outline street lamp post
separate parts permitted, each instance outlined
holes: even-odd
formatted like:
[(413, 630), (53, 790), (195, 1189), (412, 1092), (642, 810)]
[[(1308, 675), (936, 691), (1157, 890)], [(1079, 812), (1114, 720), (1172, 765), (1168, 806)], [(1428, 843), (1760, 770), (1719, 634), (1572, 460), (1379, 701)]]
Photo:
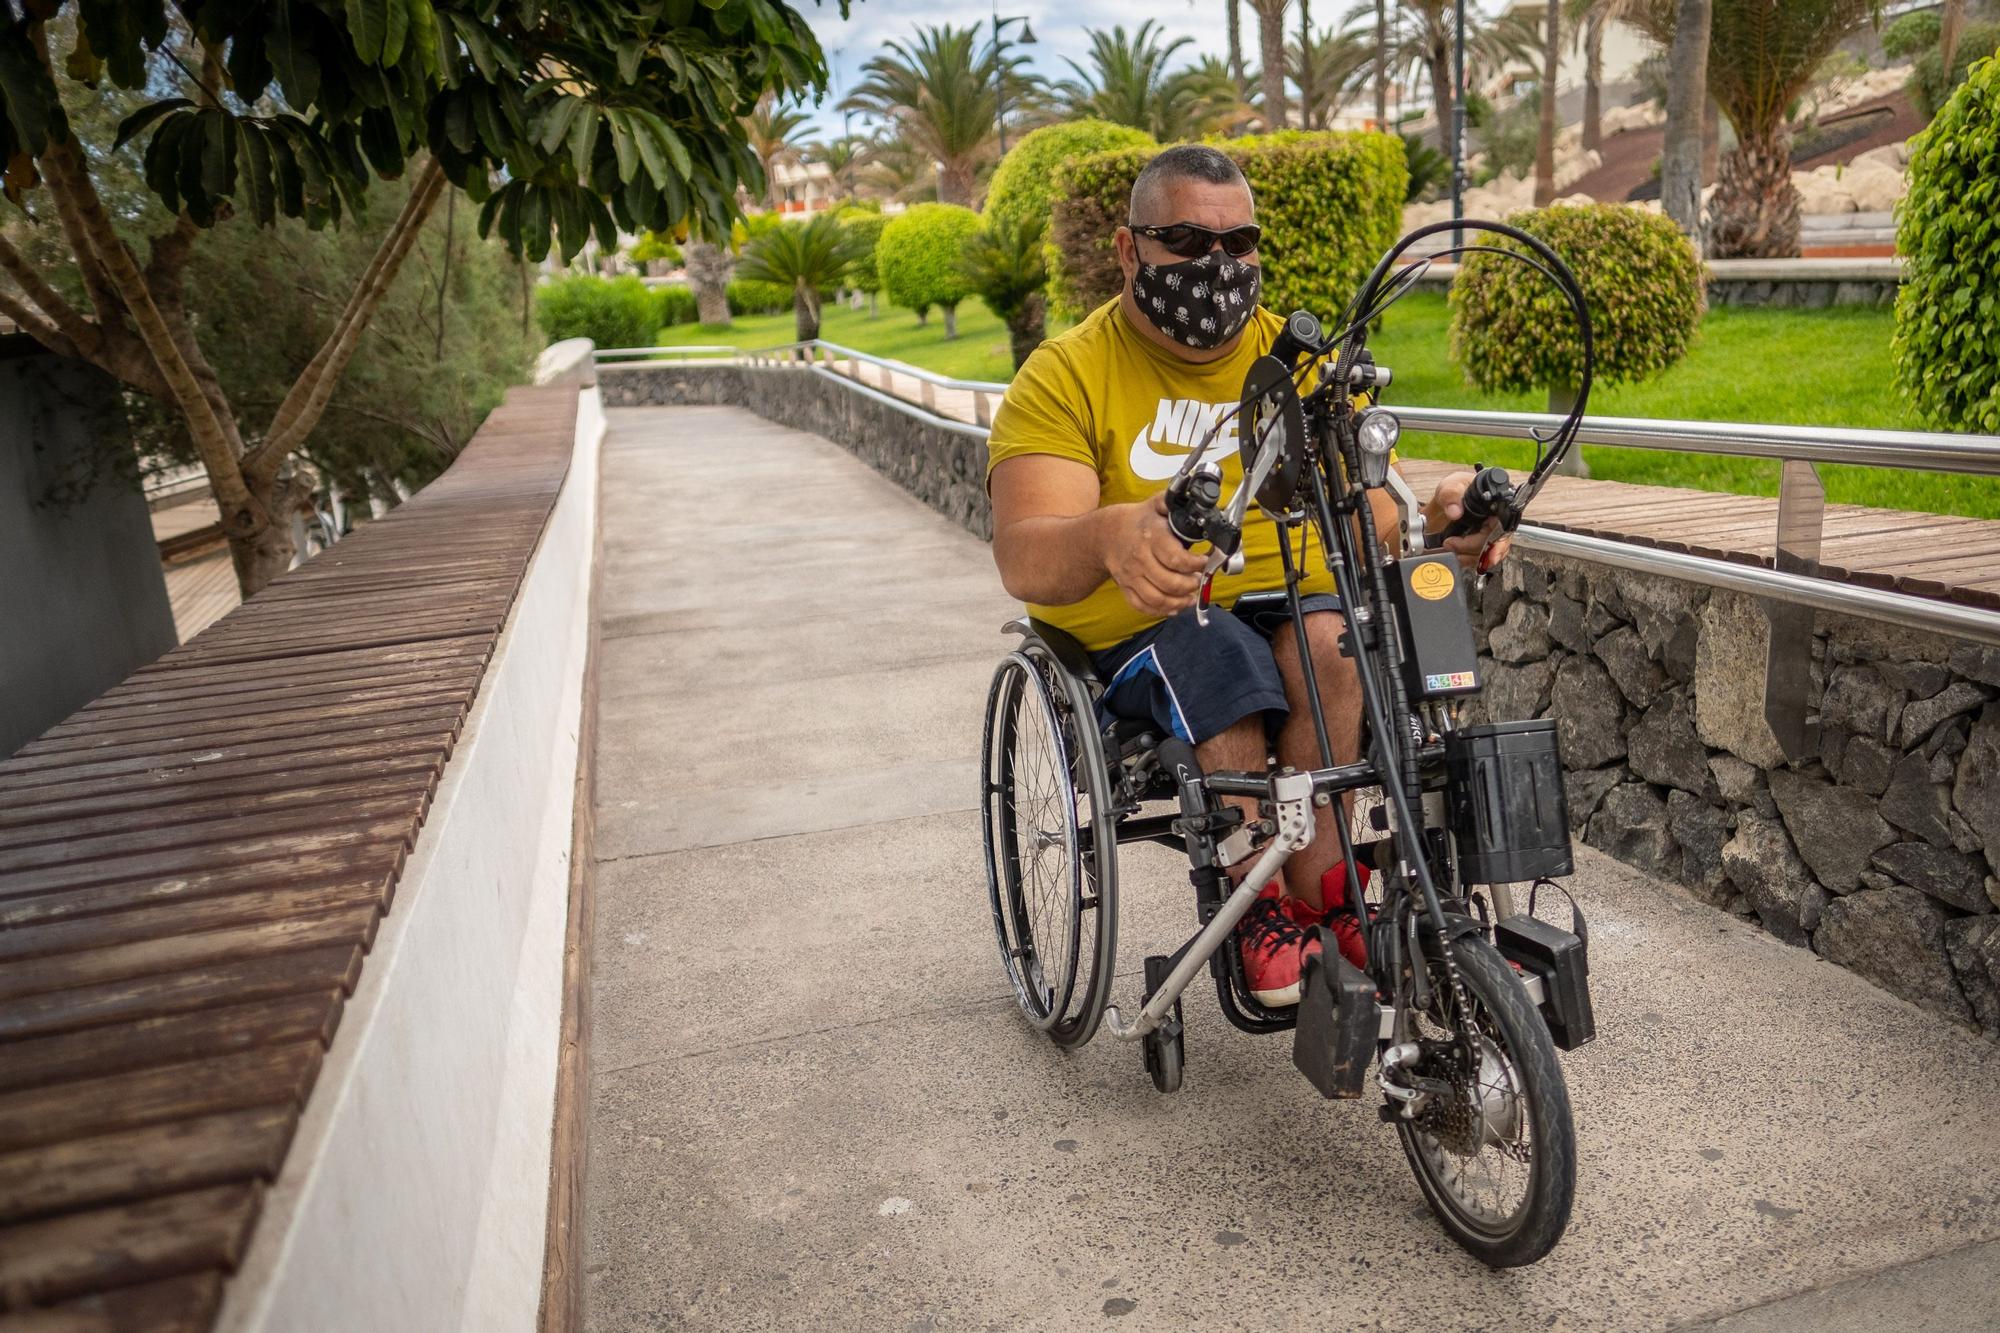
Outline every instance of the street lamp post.
[(1004, 83), (1006, 67), (1004, 52), (1005, 47), (1004, 28), (1017, 22), (1022, 25), (1022, 32), (1016, 43), (1020, 45), (1037, 44), (1027, 16), (1002, 17), (998, 15), (996, 2), (992, 18), (996, 65), (996, 120), (1001, 156), (1006, 153), (1005, 118), (1005, 94)]
[[(1465, 0), (1456, 0), (1454, 40), (1454, 89), (1452, 125), (1450, 129), (1452, 160), (1452, 216), (1455, 223), (1464, 217), (1463, 197), (1465, 176), (1466, 81), (1465, 76)], [(1453, 247), (1463, 246), (1463, 230), (1455, 227), (1453, 234)]]

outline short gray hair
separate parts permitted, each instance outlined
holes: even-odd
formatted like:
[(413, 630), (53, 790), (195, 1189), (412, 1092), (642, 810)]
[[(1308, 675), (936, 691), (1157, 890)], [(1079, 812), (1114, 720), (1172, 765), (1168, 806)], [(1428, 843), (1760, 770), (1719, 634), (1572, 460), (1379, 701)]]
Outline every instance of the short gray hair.
[(1191, 180), (1220, 185), (1236, 183), (1249, 190), (1248, 183), (1238, 165), (1226, 154), (1211, 146), (1199, 144), (1181, 144), (1167, 149), (1152, 158), (1134, 181), (1128, 213), (1129, 222), (1136, 224), (1151, 222), (1153, 212), (1167, 187), (1180, 181)]

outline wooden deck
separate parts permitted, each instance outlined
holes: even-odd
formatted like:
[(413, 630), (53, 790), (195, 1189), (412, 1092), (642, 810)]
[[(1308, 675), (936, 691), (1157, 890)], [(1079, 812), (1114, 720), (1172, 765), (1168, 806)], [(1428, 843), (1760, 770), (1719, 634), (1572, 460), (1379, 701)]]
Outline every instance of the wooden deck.
[[(1824, 517), (1821, 571), (1826, 577), (1865, 586), (2000, 610), (2000, 522), (1828, 503)], [(1770, 568), (1775, 544), (1777, 500), (1770, 498), (1557, 476), (1550, 479), (1533, 507), (1533, 522), (1539, 526)], [(926, 386), (915, 374), (842, 360), (829, 367), (835, 372), (958, 421), (976, 422), (972, 392)], [(1464, 465), (1406, 457), (1401, 470), (1424, 496), (1439, 477)], [(1421, 453), (1422, 435), (1412, 436), (1409, 448)]]
[(515, 389), (448, 473), (404, 506), (292, 573), (0, 764), (0, 1325), (29, 1310), (44, 1316), (32, 1328), (187, 1330), (208, 1328), (360, 971), (566, 473), (574, 438), (575, 388)]

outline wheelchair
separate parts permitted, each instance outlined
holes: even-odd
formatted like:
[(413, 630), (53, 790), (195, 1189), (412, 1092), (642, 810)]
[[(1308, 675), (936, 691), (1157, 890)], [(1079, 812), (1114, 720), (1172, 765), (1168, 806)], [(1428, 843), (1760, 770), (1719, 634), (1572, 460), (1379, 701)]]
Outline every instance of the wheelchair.
[[(1206, 967), (1226, 1021), (1250, 1034), (1292, 1033), (1292, 1062), (1323, 1098), (1361, 1098), (1370, 1070), (1426, 1202), (1456, 1243), (1495, 1268), (1536, 1262), (1561, 1238), (1574, 1200), (1575, 1132), (1558, 1054), (1593, 1039), (1585, 917), (1572, 898), (1568, 930), (1535, 915), (1538, 896), (1574, 867), (1553, 721), (1466, 724), (1462, 707), (1480, 689), (1477, 655), (1458, 562), (1434, 547), (1456, 534), (1511, 529), (1575, 440), (1588, 390), (1591, 334), (1580, 288), (1560, 259), (1538, 240), (1501, 223), (1457, 223), (1512, 239), (1571, 302), (1585, 355), (1581, 394), (1524, 482), (1482, 467), (1464, 494), (1463, 517), (1441, 534), (1427, 534), (1414, 498), (1387, 465), (1400, 425), (1375, 401), (1389, 377), (1365, 353), (1366, 328), (1422, 274), (1421, 261), (1389, 280), (1391, 262), (1414, 242), (1454, 224), (1418, 229), (1383, 256), (1332, 338), (1304, 311), (1251, 370), (1240, 406), (1241, 483), (1225, 503), (1220, 469), (1199, 443), (1165, 492), (1169, 525), (1187, 546), (1210, 546), (1197, 614), (1206, 617), (1214, 575), (1236, 563), (1251, 496), (1260, 520), (1277, 523), (1284, 588), (1240, 596), (1231, 613), (1284, 613), (1296, 634), (1321, 760), (1311, 771), (1205, 772), (1190, 742), (1102, 708), (1106, 688), (1081, 645), (1059, 628), (1028, 616), (1004, 626), (1018, 641), (997, 667), (987, 696), (980, 768), (988, 898), (1000, 959), (1024, 1017), (1059, 1047), (1080, 1048), (1101, 1032), (1138, 1045), (1156, 1089), (1177, 1092), (1185, 1072), (1184, 993)], [(1365, 970), (1342, 958), (1325, 926), (1294, 1006), (1270, 1009), (1249, 990), (1235, 933), (1262, 888), (1317, 834), (1315, 812), (1375, 791), (1363, 838), (1345, 817), (1333, 819), (1347, 876), (1345, 901), (1367, 946)], [(1147, 841), (1186, 857), (1197, 930), (1172, 953), (1145, 958), (1142, 1001), (1129, 1017), (1114, 1003), (1121, 846)], [(1348, 615), (1340, 651), (1354, 661), (1363, 707), (1362, 757), (1336, 764), (1327, 740), (1292, 550), (1310, 526)], [(1389, 551), (1373, 529), (1369, 492), (1393, 490), (1403, 514), (1401, 549)], [(1336, 347), (1330, 373), (1302, 397), (1298, 385)], [(1376, 871), (1364, 893), (1356, 867)]]

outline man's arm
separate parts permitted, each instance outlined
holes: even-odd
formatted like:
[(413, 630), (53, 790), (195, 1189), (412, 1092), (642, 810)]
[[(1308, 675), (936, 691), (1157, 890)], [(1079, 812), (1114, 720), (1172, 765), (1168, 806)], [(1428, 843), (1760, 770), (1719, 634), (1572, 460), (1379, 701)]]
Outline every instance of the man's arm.
[(1194, 604), (1205, 557), (1183, 547), (1166, 523), (1163, 494), (1142, 503), (1100, 506), (1099, 477), (1089, 466), (1064, 458), (1031, 454), (1005, 459), (994, 468), (989, 481), (994, 517), (993, 553), (1006, 591), (1020, 601), (1061, 606), (1084, 599), (1110, 577), (1135, 609), (1150, 615), (1168, 617)]

